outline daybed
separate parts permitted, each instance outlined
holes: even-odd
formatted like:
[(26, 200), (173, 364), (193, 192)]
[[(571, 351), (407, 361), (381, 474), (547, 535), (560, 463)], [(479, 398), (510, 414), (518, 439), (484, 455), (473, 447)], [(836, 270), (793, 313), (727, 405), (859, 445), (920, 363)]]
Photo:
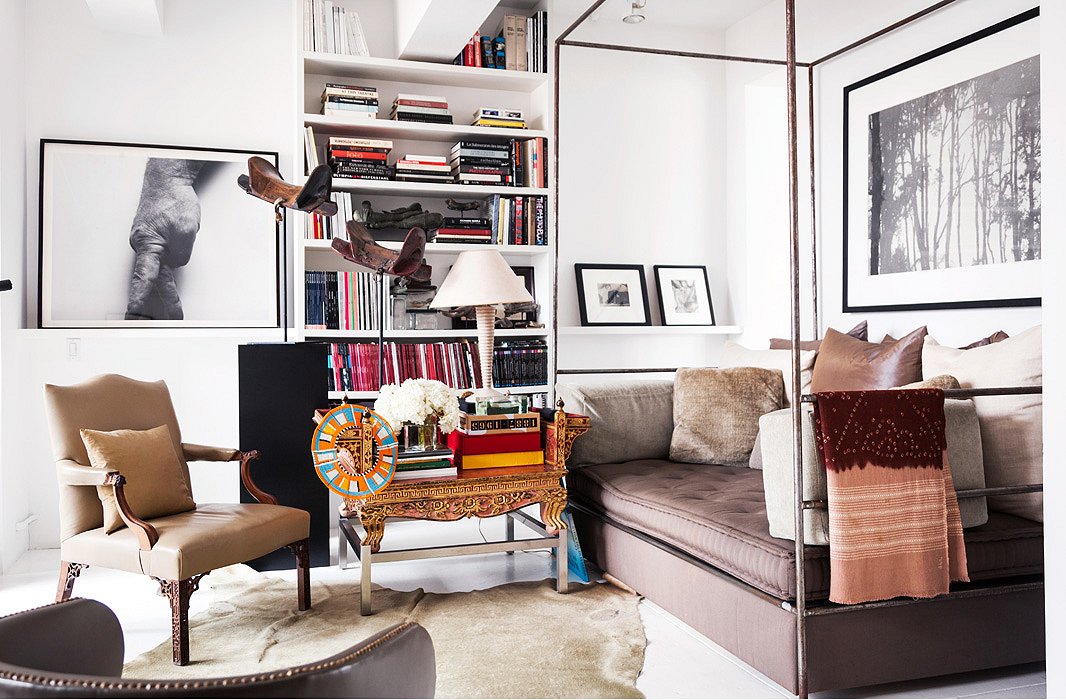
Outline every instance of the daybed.
[[(631, 380), (609, 384), (559, 385), (558, 392), (569, 410), (592, 416), (592, 430), (574, 445), (567, 480), (577, 533), (587, 558), (793, 693), (799, 693), (794, 542), (770, 536), (761, 472), (747, 467), (670, 462), (673, 389), (671, 382)], [(807, 692), (844, 688), (1036, 661), (1044, 659), (1043, 538), (1041, 523), (989, 509), (987, 523), (964, 532), (971, 583), (953, 586), (950, 595), (926, 600), (899, 600), (855, 606), (839, 606), (827, 602), (829, 567), (827, 546), (805, 547)]]

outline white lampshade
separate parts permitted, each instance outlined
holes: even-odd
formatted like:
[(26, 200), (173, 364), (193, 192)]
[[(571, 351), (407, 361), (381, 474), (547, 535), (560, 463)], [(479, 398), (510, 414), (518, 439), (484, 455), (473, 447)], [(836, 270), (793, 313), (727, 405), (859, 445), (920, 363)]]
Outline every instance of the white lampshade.
[(511, 303), (532, 302), (533, 298), (525, 288), (523, 282), (511, 269), (498, 251), (491, 249), (461, 252), (431, 303), (431, 308), (445, 308), (465, 306), (482, 306)]

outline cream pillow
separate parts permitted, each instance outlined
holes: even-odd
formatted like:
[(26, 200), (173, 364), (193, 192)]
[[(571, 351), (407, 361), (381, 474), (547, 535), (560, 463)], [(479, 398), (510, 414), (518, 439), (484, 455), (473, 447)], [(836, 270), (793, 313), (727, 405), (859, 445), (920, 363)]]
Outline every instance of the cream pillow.
[[(82, 429), (80, 433), (92, 467), (103, 470), (120, 472), (125, 479), (124, 494), (134, 514), (145, 520), (193, 510), (196, 506), (189, 489), (168, 428), (164, 425), (148, 430), (118, 430), (108, 432)], [(97, 490), (104, 509), (104, 526), (109, 534), (125, 526), (120, 516), (113, 488), (109, 486), (98, 486)]]
[[(792, 379), (791, 349), (771, 350), (753, 350), (731, 341), (727, 341), (718, 365), (721, 369), (737, 367), (757, 367), (781, 371), (783, 378), (783, 406), (790, 406)], [(817, 351), (800, 350), (800, 373), (801, 392), (805, 394), (809, 393)]]
[(674, 385), (673, 408), (674, 428), (670, 445), (669, 459), (679, 462), (747, 466), (757, 437), (760, 416), (782, 407), (783, 387), (781, 371), (752, 367), (724, 368), (682, 368), (677, 370)]
[[(977, 397), (973, 399), (980, 425), (986, 480), (988, 487), (1043, 482), (1042, 418), (1042, 399), (1040, 395), (1009, 396)], [(1042, 327), (1037, 326), (1021, 334), (989, 345), (963, 350), (942, 346), (927, 336), (923, 350), (923, 373), (926, 378), (947, 374), (957, 378), (962, 388), (978, 388), (1042, 385)], [(1042, 522), (1042, 498), (1038, 493), (1014, 496), (989, 497), (989, 508)]]

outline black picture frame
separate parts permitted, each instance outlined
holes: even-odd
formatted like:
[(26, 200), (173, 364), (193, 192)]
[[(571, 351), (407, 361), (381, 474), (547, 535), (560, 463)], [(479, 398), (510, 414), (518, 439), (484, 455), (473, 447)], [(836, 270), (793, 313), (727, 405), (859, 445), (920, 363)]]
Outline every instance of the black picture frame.
[[(269, 150), (129, 142), (42, 138), (39, 143), (37, 287), (37, 327), (69, 329), (132, 329), (148, 331), (163, 329), (261, 329), (282, 328), (288, 324), (282, 320), (286, 309), (285, 280), (286, 234), (284, 225), (276, 221), (269, 207), (264, 208), (263, 222), (273, 222), (272, 257), (269, 262), (273, 270), (269, 277), (273, 296), (271, 317), (253, 321), (235, 319), (218, 321), (205, 319), (175, 320), (148, 319), (127, 320), (109, 319), (64, 321), (51, 318), (52, 303), (46, 304), (46, 284), (50, 283), (50, 261), (46, 259), (46, 250), (50, 250), (54, 232), (50, 230), (51, 218), (46, 216), (46, 202), (50, 194), (49, 186), (48, 156), (50, 148), (67, 146), (148, 151), (181, 152), (241, 156), (245, 158), (218, 159), (220, 163), (234, 170), (239, 163), (241, 172), (246, 171), (245, 163), (248, 157), (259, 156), (279, 166), (279, 152)], [(211, 186), (218, 188), (232, 187), (234, 202), (243, 202), (247, 195), (241, 191), (234, 178), (232, 183), (223, 172), (211, 175)], [(223, 277), (220, 271), (220, 284), (234, 285), (233, 274)], [(234, 265), (241, 263), (239, 259), (226, 261), (231, 273)], [(267, 280), (264, 263), (262, 279)]]
[[(850, 113), (852, 96), (855, 91), (918, 66), (931, 60), (968, 46), (1011, 28), (1039, 17), (1038, 6), (879, 72), (843, 88), (842, 181), (842, 199), (843, 205), (842, 230), (842, 311), (846, 313), (935, 310), (978, 308), (1030, 307), (1041, 305), (1041, 296), (1001, 296), (997, 298), (895, 303), (856, 303), (851, 295), (854, 271), (850, 269), (851, 237), (855, 231), (849, 231), (849, 198), (855, 188), (850, 186), (850, 178), (854, 173), (849, 170), (849, 131), (853, 117)], [(923, 272), (937, 272), (941, 270), (923, 270)], [(869, 231), (864, 231), (865, 236), (869, 237)]]
[[(593, 327), (598, 326), (648, 326), (652, 325), (646, 282), (643, 265), (623, 264), (607, 264), (575, 263), (575, 270), (581, 325)], [(635, 281), (639, 282), (641, 306), (638, 307), (630, 303), (625, 306), (632, 308), (642, 309), (643, 321), (622, 321), (610, 320), (606, 321), (590, 320), (590, 310), (595, 310), (599, 305), (598, 299), (590, 305), (585, 292), (586, 273), (600, 272), (603, 271), (624, 271), (636, 274)], [(631, 299), (632, 292), (627, 290)]]
[[(662, 325), (667, 326), (717, 326), (714, 313), (713, 302), (709, 282), (709, 278), (706, 266), (700, 265), (653, 265), (653, 275), (655, 279), (657, 291), (657, 297)], [(710, 321), (706, 323), (669, 323), (666, 310), (663, 285), (660, 273), (663, 270), (692, 270), (702, 272), (703, 286), (706, 294), (707, 306)]]

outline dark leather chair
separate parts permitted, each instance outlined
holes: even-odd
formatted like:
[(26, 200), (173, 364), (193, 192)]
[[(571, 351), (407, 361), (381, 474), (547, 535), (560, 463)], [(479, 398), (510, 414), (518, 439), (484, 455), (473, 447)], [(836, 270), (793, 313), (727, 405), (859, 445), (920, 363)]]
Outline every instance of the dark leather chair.
[(276, 697), (367, 698), (433, 698), (436, 680), (434, 647), (426, 630), (415, 623), (395, 625), (334, 656), (309, 664), (253, 675), (195, 680), (122, 680), (124, 644), (120, 623), (112, 610), (97, 601), (76, 598), (0, 618), (0, 697), (197, 697), (272, 698)]

